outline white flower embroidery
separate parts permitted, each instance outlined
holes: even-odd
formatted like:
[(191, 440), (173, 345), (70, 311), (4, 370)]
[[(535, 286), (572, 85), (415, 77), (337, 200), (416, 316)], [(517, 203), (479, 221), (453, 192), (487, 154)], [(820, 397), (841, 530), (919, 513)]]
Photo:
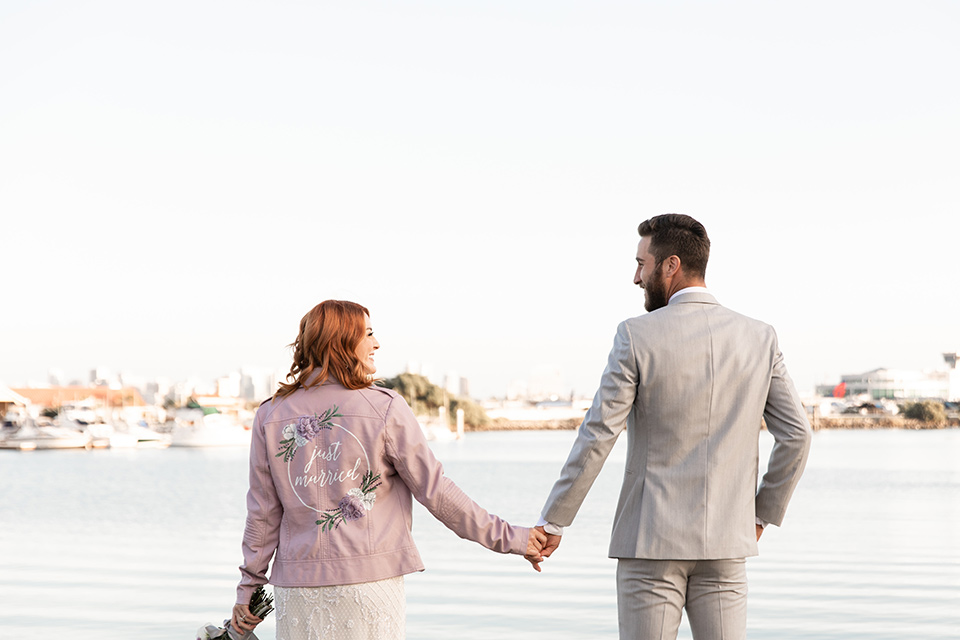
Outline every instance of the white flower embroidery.
[(360, 488), (355, 488), (348, 491), (347, 495), (357, 499), (362, 505), (365, 511), (371, 511), (376, 500), (376, 493), (371, 491), (371, 492), (364, 493)]

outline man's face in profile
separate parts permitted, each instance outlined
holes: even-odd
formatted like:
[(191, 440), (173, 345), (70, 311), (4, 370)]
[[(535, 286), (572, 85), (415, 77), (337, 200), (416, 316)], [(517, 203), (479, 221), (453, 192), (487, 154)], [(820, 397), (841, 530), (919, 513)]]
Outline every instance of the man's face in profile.
[(636, 257), (638, 265), (634, 280), (634, 283), (644, 289), (645, 297), (645, 309), (650, 312), (663, 307), (667, 305), (668, 301), (666, 286), (663, 275), (662, 263), (658, 263), (656, 259), (650, 251), (650, 237), (642, 237), (639, 243)]

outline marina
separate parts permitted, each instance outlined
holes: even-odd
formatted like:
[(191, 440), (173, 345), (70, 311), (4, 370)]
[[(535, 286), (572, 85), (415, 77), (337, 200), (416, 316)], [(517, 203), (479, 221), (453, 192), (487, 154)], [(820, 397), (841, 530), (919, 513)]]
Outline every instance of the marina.
[[(0, 577), (4, 637), (55, 637), (66, 633), (78, 640), (157, 639), (186, 638), (205, 622), (220, 624), (232, 606), (240, 561), (248, 467), (244, 447), (172, 448), (164, 450), (105, 449), (52, 451), (31, 456), (0, 450), (0, 542), (11, 554)], [(788, 640), (884, 640), (955, 638), (960, 619), (955, 597), (960, 587), (960, 511), (955, 508), (960, 490), (960, 429), (823, 431), (815, 433), (810, 462), (782, 526), (763, 534), (758, 557), (749, 559), (749, 637)], [(415, 504), (412, 530), (427, 571), (407, 576), (408, 637), (423, 640), (484, 640), (494, 636), (550, 640), (558, 638), (616, 638), (615, 562), (607, 558), (610, 530), (625, 457), (625, 439), (620, 439), (557, 552), (537, 574), (519, 557), (498, 555), (458, 538)], [(534, 521), (575, 436), (569, 431), (469, 432), (464, 439), (430, 443), (449, 476), (480, 504), (516, 524)], [(766, 459), (773, 442), (765, 433), (761, 439), (760, 460)], [(276, 631), (269, 617), (258, 636), (270, 639)], [(680, 637), (691, 638), (685, 622)]]
[(87, 449), (249, 446), (253, 411), (238, 405), (235, 399), (203, 398), (208, 403), (204, 406), (193, 396), (180, 408), (168, 408), (145, 404), (136, 389), (124, 389), (69, 387), (14, 390), (0, 386), (0, 449), (27, 451), (54, 449)]

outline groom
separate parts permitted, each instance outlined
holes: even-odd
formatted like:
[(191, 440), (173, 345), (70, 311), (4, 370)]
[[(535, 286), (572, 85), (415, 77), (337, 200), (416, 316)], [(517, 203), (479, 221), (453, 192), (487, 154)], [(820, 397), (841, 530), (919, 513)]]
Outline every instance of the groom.
[[(542, 556), (549, 556), (559, 544), (563, 527), (570, 525), (618, 436), (625, 430), (629, 438), (625, 474), (615, 515), (609, 556), (618, 559), (617, 575), (620, 640), (675, 639), (685, 607), (695, 640), (736, 640), (746, 638), (746, 557), (757, 555), (760, 535), (767, 524), (781, 525), (788, 502), (806, 464), (811, 435), (802, 405), (786, 370), (773, 327), (726, 309), (704, 287), (710, 243), (704, 226), (689, 216), (667, 213), (641, 223), (635, 283), (644, 289), (646, 314), (620, 323), (597, 394), (580, 427), (576, 441), (542, 511), (541, 524), (550, 535)], [(765, 476), (757, 489), (759, 431), (762, 418), (775, 441)]]

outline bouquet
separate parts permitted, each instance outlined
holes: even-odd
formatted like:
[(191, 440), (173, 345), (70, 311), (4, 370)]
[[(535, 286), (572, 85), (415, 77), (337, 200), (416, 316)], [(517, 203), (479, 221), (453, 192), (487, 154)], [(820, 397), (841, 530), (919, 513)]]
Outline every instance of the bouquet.
[[(244, 632), (232, 628), (229, 620), (225, 620), (223, 628), (210, 624), (205, 625), (198, 630), (196, 636), (197, 640), (258, 640), (252, 631)], [(258, 585), (252, 595), (249, 607), (250, 612), (258, 618), (263, 619), (273, 611), (273, 596), (266, 593), (262, 585)]]

